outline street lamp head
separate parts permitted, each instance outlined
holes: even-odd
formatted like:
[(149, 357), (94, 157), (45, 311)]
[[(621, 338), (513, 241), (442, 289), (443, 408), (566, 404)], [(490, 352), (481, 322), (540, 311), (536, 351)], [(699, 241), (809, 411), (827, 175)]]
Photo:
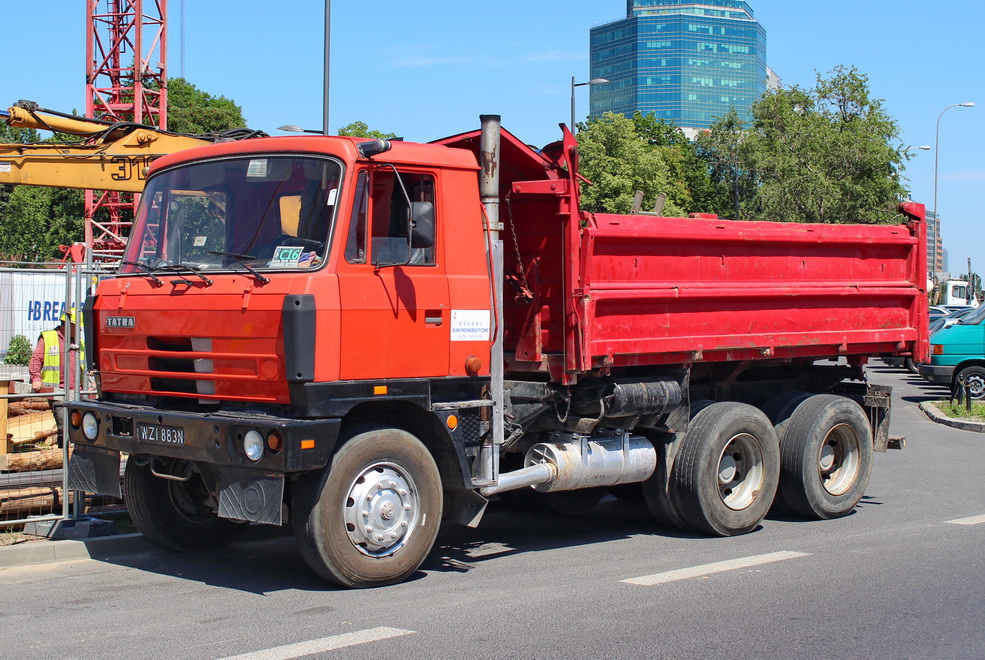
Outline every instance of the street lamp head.
[(322, 135), (324, 134), (322, 130), (307, 129), (294, 125), (282, 125), (277, 128), (277, 130), (288, 132), (305, 133)]
[(928, 145), (922, 145), (920, 146), (913, 147), (916, 149), (921, 150), (930, 150), (932, 147)]
[(608, 83), (611, 82), (607, 79), (603, 78), (594, 78), (590, 80), (589, 80), (587, 84), (590, 85), (595, 85)]
[(975, 102), (964, 102), (964, 103), (957, 104), (962, 107), (975, 107)]

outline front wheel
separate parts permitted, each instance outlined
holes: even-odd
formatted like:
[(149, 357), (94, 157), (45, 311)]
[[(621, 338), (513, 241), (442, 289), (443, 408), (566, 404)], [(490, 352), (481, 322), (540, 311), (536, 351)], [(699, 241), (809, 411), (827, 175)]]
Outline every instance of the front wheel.
[(962, 369), (956, 376), (952, 390), (956, 393), (961, 386), (960, 383), (964, 382), (969, 396), (972, 400), (977, 401), (985, 399), (985, 368), (978, 366), (970, 366)]
[(303, 558), (315, 572), (332, 582), (344, 587), (374, 587), (400, 582), (415, 572), (431, 550), (439, 528), (443, 506), (440, 473), (426, 446), (408, 432), (393, 428), (368, 428), (356, 433), (341, 446), (326, 469), (301, 481), (295, 495), (295, 532)]
[(146, 539), (157, 546), (178, 551), (193, 551), (221, 545), (233, 539), (247, 524), (221, 518), (206, 504), (213, 499), (199, 473), (192, 470), (188, 479), (183, 481), (161, 478), (152, 473), (150, 463), (140, 464), (134, 457), (127, 461), (124, 478), (124, 497), (131, 519)]

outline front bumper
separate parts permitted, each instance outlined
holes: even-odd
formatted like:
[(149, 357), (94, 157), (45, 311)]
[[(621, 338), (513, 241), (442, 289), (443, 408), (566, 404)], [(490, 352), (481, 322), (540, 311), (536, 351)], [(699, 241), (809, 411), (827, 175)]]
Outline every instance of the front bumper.
[(950, 365), (917, 364), (920, 375), (930, 382), (947, 387), (951, 387), (955, 367)]
[[(129, 454), (131, 460), (165, 463), (177, 458), (181, 465), (198, 464), (201, 471), (215, 476), (219, 517), (280, 525), (286, 474), (322, 469), (328, 463), (337, 441), (341, 419), (300, 420), (246, 412), (196, 413), (159, 410), (145, 406), (82, 400), (66, 404), (70, 413), (93, 414), (97, 420), (96, 437), (90, 440), (84, 436), (81, 425), (70, 423), (67, 430), (74, 447), (69, 467), (70, 488), (92, 493), (119, 497), (121, 453)], [(262, 457), (255, 461), (248, 459), (243, 447), (244, 436), (251, 430), (259, 432), (264, 439), (279, 437), (279, 447), (268, 441)]]

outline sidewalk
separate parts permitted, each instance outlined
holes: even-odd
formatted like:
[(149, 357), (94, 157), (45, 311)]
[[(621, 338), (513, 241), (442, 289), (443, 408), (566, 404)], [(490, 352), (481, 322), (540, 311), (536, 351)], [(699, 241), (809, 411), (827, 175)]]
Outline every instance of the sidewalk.
[(931, 402), (927, 401), (919, 403), (919, 407), (932, 421), (959, 429), (981, 433), (985, 433), (985, 422), (967, 420), (948, 417), (942, 414), (938, 408)]
[(160, 551), (149, 543), (138, 533), (98, 537), (79, 540), (38, 540), (0, 547), (0, 569), (67, 561), (76, 561), (88, 559), (104, 559), (122, 555), (139, 554)]

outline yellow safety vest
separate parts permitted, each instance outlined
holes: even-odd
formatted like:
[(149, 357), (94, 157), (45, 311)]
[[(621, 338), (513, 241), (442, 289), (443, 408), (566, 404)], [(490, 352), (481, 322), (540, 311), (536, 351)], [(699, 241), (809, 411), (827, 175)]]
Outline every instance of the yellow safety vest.
[(41, 332), (44, 348), (44, 358), (41, 373), (41, 377), (42, 383), (53, 386), (58, 386), (61, 382), (61, 370), (60, 366), (61, 350), (58, 334), (56, 330), (50, 330)]

